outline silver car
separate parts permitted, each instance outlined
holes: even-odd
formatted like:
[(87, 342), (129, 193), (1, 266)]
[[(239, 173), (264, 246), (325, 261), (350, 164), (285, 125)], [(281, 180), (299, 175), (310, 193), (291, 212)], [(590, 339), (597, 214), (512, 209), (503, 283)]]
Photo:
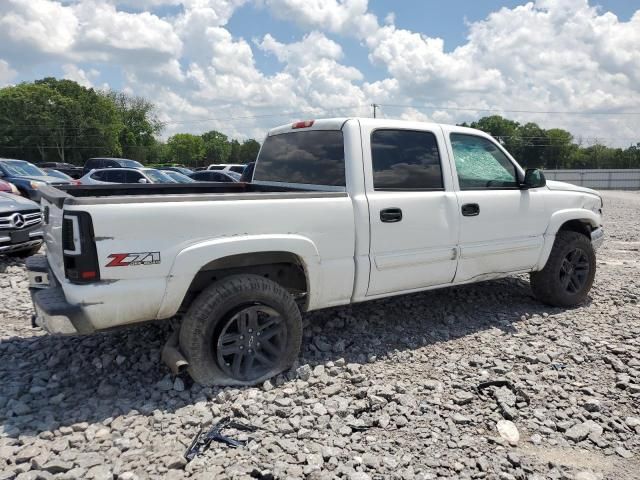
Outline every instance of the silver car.
[(165, 173), (156, 169), (148, 168), (140, 168), (136, 169), (128, 168), (108, 168), (93, 170), (79, 179), (80, 184), (87, 185), (116, 184), (125, 184), (138, 183), (142, 184), (151, 183), (178, 183)]
[(30, 255), (35, 254), (40, 248), (43, 241), (42, 216), (40, 208), (38, 204), (28, 199), (15, 195), (0, 192), (0, 255), (8, 253)]

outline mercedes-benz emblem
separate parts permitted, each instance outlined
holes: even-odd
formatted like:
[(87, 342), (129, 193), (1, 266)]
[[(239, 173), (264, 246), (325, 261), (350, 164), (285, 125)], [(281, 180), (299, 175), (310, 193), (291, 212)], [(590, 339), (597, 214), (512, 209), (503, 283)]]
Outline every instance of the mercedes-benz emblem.
[(14, 227), (18, 228), (22, 228), (24, 226), (25, 222), (24, 217), (19, 213), (15, 213), (11, 218)]

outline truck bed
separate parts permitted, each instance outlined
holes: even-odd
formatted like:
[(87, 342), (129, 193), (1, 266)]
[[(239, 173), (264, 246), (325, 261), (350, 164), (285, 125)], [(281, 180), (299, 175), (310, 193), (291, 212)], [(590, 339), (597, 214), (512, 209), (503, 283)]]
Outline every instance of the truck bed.
[(335, 197), (340, 196), (346, 196), (346, 192), (341, 192), (321, 190), (311, 190), (307, 188), (292, 186), (277, 186), (248, 183), (209, 183), (204, 182), (188, 184), (126, 184), (92, 185), (66, 185), (54, 188), (49, 186), (42, 187), (41, 191), (43, 197), (60, 208), (63, 204), (72, 205), (168, 202), (218, 200), (241, 200), (275, 198), (311, 198), (319, 196)]

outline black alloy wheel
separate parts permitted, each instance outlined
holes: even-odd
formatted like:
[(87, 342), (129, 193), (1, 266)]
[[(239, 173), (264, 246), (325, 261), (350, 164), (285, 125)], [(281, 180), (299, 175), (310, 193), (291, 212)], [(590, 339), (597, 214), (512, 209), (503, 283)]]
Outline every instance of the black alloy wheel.
[(574, 294), (580, 291), (584, 286), (589, 276), (590, 269), (588, 256), (581, 248), (575, 248), (568, 253), (563, 260), (560, 267), (559, 276), (562, 287), (569, 293)]
[(234, 379), (242, 381), (251, 381), (261, 377), (266, 373), (272, 370), (281, 360), (286, 351), (287, 341), (287, 328), (286, 323), (274, 308), (264, 305), (257, 304), (244, 306), (231, 314), (226, 322), (222, 322), (222, 326), (215, 345), (215, 351), (218, 367), (227, 375)]

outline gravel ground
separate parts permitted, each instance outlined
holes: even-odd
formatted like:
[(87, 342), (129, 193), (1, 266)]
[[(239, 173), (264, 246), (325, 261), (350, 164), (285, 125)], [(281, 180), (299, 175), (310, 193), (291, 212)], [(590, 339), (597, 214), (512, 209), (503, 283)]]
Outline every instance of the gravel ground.
[[(158, 357), (168, 329), (159, 325), (85, 337), (52, 337), (30, 327), (31, 309), (23, 260), (0, 259), (0, 479), (73, 478), (104, 479), (170, 478), (292, 478), (365, 480), (378, 478), (639, 479), (640, 456), (640, 192), (606, 192), (605, 199), (607, 242), (598, 255), (598, 272), (589, 304), (570, 310), (548, 308), (534, 301), (525, 277), (422, 293), (311, 314), (298, 367), (259, 388), (235, 389), (201, 388), (182, 378), (173, 379)], [(230, 415), (259, 427), (245, 448), (232, 449), (218, 443), (187, 465), (182, 455), (199, 428)]]

